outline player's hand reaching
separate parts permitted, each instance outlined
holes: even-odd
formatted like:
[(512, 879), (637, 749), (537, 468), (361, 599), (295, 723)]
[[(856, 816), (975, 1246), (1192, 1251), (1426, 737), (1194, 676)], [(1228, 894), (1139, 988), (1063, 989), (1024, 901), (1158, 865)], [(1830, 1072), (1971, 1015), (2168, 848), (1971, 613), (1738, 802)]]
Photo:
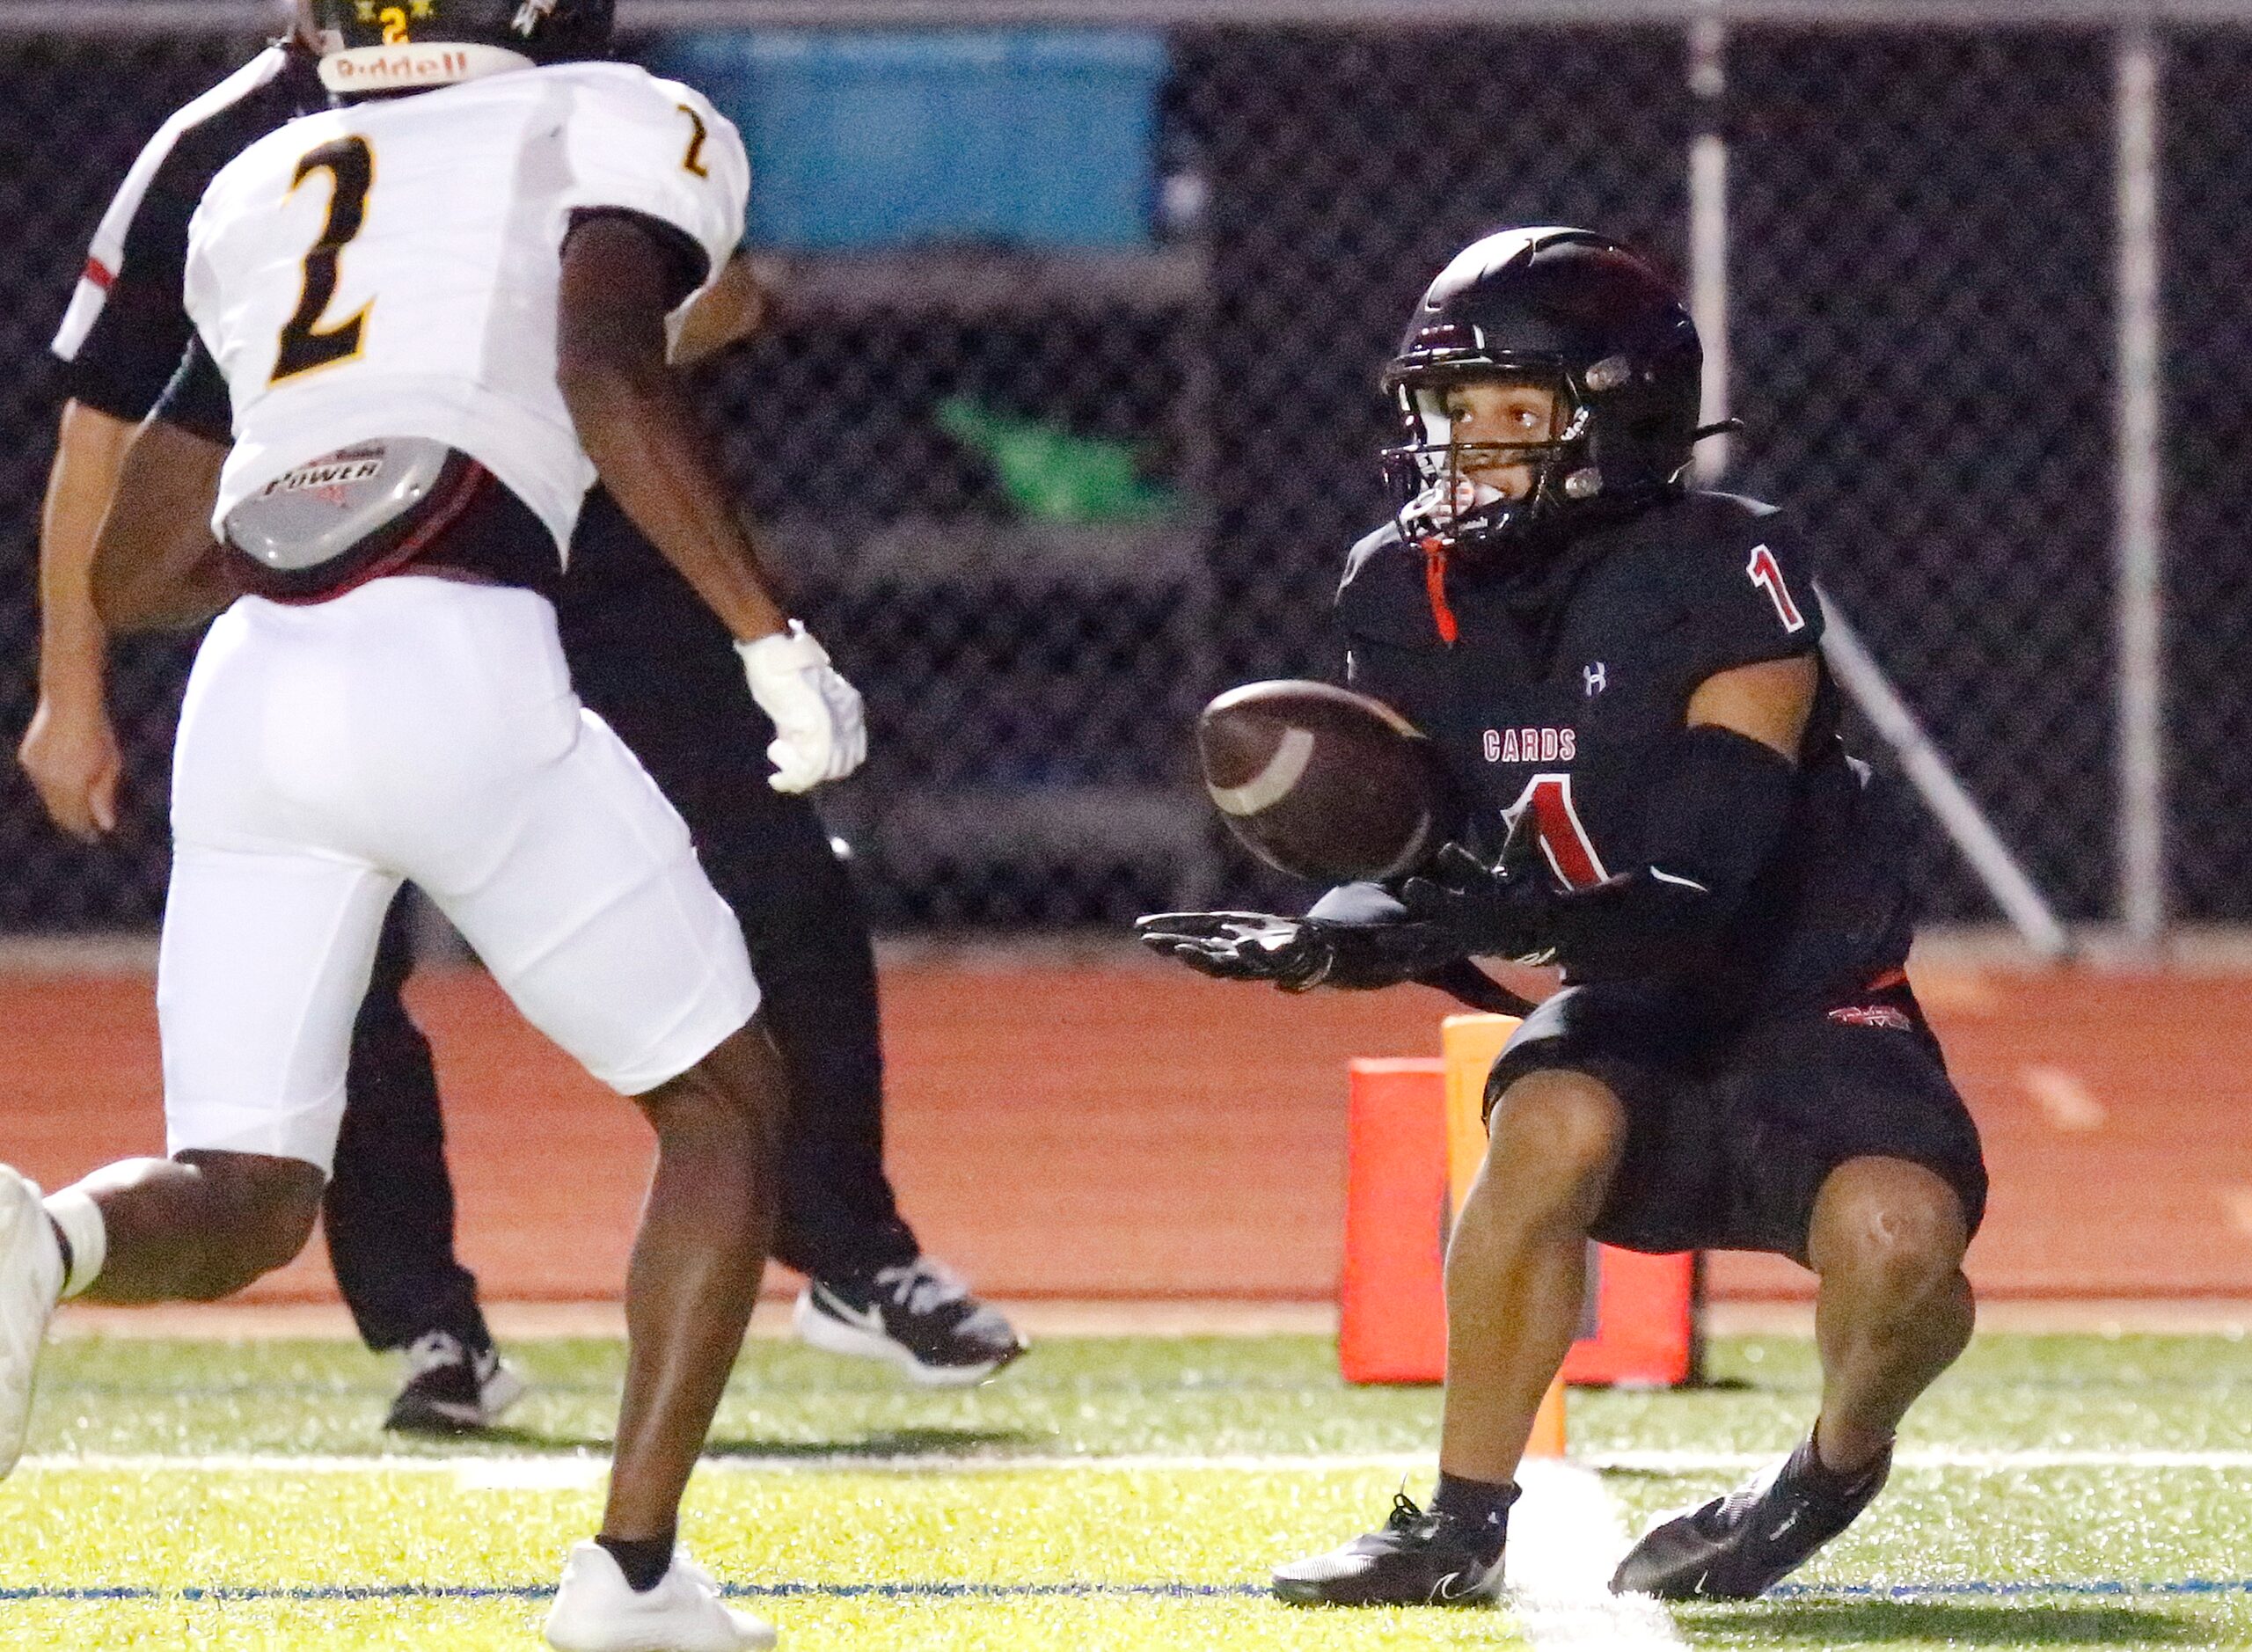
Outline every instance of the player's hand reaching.
[(1460, 959), (1465, 954), (1454, 938), (1429, 925), (1415, 923), (1362, 924), (1238, 911), (1158, 913), (1137, 920), (1137, 937), (1148, 947), (1214, 978), (1270, 982), (1285, 991), (1303, 992), (1322, 985), (1368, 990), (1399, 984)]
[(1400, 901), (1413, 918), (1455, 937), (1464, 953), (1538, 965), (1554, 961), (1552, 930), (1557, 897), (1546, 876), (1529, 861), (1537, 859), (1530, 830), (1520, 826), (1497, 861), (1490, 866), (1459, 843), (1443, 847), (1423, 874), (1409, 880), (1400, 892)]
[(1271, 982), (1287, 990), (1307, 991), (1326, 976), (1334, 961), (1303, 920), (1274, 915), (1237, 911), (1156, 913), (1136, 920), (1137, 939), (1152, 949), (1213, 978)]
[(775, 725), (776, 737), (766, 751), (777, 768), (769, 783), (778, 792), (798, 793), (852, 773), (866, 757), (866, 737), (861, 695), (830, 663), (825, 650), (799, 621), (793, 620), (787, 631), (736, 645), (754, 699)]

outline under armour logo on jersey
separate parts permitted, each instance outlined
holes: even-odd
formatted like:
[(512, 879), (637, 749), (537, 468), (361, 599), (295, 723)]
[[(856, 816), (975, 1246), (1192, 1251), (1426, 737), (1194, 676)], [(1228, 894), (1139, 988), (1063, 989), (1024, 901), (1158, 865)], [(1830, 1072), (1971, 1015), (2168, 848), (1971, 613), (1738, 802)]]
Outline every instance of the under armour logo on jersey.
[(1583, 667), (1583, 676), (1586, 696), (1591, 698), (1604, 692), (1607, 685), (1605, 664), (1600, 661)]

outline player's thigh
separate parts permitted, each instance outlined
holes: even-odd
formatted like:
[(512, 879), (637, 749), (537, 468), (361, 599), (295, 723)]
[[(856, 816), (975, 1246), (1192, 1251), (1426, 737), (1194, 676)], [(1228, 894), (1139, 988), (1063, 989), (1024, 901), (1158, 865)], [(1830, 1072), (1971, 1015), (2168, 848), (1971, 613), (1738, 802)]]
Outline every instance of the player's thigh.
[(1924, 1167), (1951, 1188), (1961, 1203), (1964, 1232), (1975, 1234), (1984, 1215), (1988, 1182), (1978, 1130), (1912, 998), (1901, 989), (1876, 1003), (1804, 1011), (1760, 1026), (1746, 1039), (1742, 1055), (1722, 1081), (1734, 1202), (1760, 1247), (1803, 1261), (1817, 1197), (1834, 1170), (1854, 1159), (1893, 1159)]
[(354, 1021), (367, 985), (384, 915), (397, 889), (397, 880), (362, 863), (298, 851), (218, 848), (190, 841), (176, 846), (160, 947), (157, 986), (169, 1151), (204, 1150), (301, 1159), (328, 1172), (345, 1102), (345, 1079)]
[(1703, 1064), (1710, 1038), (1692, 1008), (1671, 996), (1630, 986), (1591, 985), (1568, 989), (1539, 1005), (1505, 1047), (1488, 1079), (1488, 1108), (1521, 1081), (1542, 1072), (1581, 1073), (1597, 1080), (1619, 1102), (1625, 1122), (1606, 1194), (1590, 1231), (1595, 1239), (1626, 1248), (1660, 1253), (1711, 1246), (1728, 1226), (1726, 1161), (1718, 1136), (1718, 1116)]
[(423, 880), (423, 888), (444, 910), (526, 1017), (604, 1082), (625, 1094), (639, 1094), (681, 1074), (749, 1020), (759, 1004), (741, 930), (700, 866), (683, 822), (625, 748), (599, 719), (587, 713), (571, 751), (512, 792), (503, 852), (466, 888)]

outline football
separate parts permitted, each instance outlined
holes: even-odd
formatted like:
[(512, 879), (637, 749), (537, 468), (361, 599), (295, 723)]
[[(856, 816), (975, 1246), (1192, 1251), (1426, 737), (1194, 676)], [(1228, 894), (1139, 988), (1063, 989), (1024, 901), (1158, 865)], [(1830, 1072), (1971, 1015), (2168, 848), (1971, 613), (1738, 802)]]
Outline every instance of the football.
[(1277, 680), (1236, 687), (1212, 700), (1198, 719), (1197, 741), (1203, 775), (1210, 795), (1234, 836), (1263, 862), (1291, 875), (1329, 883), (1393, 878), (1411, 871), (1456, 833), (1465, 812), (1435, 747), (1396, 711), (1364, 695), (1314, 681)]

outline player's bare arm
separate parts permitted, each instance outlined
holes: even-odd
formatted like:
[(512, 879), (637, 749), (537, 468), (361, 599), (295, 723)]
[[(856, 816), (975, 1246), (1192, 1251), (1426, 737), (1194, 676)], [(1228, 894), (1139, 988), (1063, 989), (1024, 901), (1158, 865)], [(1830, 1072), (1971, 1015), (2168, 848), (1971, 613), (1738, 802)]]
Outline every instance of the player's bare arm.
[(711, 457), (707, 441), (668, 362), (666, 317), (677, 302), (677, 258), (657, 233), (619, 214), (584, 218), (573, 230), (564, 250), (559, 330), (559, 379), (581, 439), (603, 480), (630, 518), (654, 543), (741, 641), (781, 633), (788, 623)]
[(155, 417), (140, 428), (124, 453), (115, 492), (94, 548), (91, 572), (92, 600), (103, 625), (114, 632), (194, 625), (210, 618), (239, 594), (225, 575), (220, 549), (208, 529), (227, 449), (165, 419)]
[(1806, 654), (1733, 668), (1708, 677), (1693, 692), (1685, 718), (1688, 727), (1722, 727), (1760, 742), (1796, 767), (1799, 750), (1813, 707), (1820, 673), (1814, 655)]
[(582, 216), (564, 246), (558, 325), (559, 384), (589, 457), (624, 512), (682, 574), (735, 636), (751, 694), (777, 727), (768, 753), (778, 767), (770, 782), (778, 791), (798, 792), (852, 772), (866, 755), (860, 695), (831, 666), (820, 643), (784, 613), (668, 360), (667, 318), (683, 287), (680, 252), (659, 228), (615, 212)]
[(114, 829), (121, 754), (106, 705), (105, 632), (94, 604), (91, 575), (95, 541), (134, 426), (73, 398), (64, 406), (41, 519), (40, 550), (40, 646), (38, 705), (18, 753), (55, 823), (81, 839), (91, 840)]

